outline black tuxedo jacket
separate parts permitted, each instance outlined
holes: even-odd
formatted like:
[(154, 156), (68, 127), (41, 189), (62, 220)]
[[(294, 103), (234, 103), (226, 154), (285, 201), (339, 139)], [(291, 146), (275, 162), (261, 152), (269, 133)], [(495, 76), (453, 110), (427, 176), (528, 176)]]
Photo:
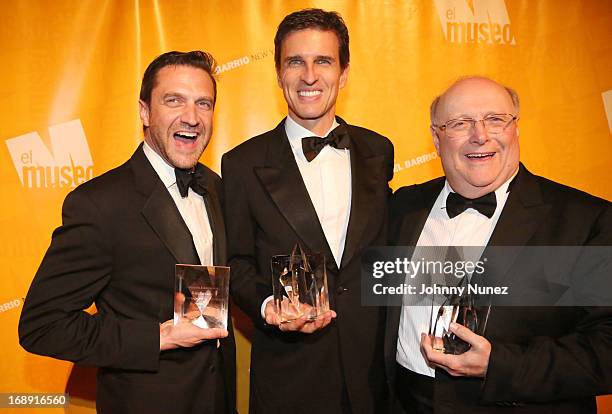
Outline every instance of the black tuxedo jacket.
[[(234, 340), (232, 336), (221, 340), (221, 347), (217, 350), (216, 341), (208, 341), (197, 347), (159, 352), (159, 324), (173, 318), (174, 267), (178, 263), (200, 264), (192, 238), (171, 196), (146, 158), (141, 145), (125, 164), (80, 186), (68, 195), (63, 206), (63, 224), (53, 232), (52, 242), (33, 281), (24, 304), (19, 327), (20, 343), (27, 351), (98, 367), (97, 411), (104, 413), (217, 413), (224, 404), (229, 412), (234, 412), (235, 366)], [(221, 180), (212, 170), (206, 169), (208, 195), (204, 197), (214, 238), (214, 263), (221, 265), (226, 261), (226, 243), (220, 199)], [(94, 302), (98, 311), (92, 315), (85, 311)], [(215, 402), (215, 398), (225, 394), (227, 401)]]
[[(609, 354), (612, 347), (612, 313), (609, 309), (568, 307), (546, 308), (492, 307), (485, 336), (493, 344), (486, 379), (452, 377), (440, 368), (436, 370), (434, 403), (435, 413), (493, 413), (497, 412), (536, 413), (596, 413), (595, 395), (612, 392), (612, 359)], [(612, 242), (612, 210), (609, 202), (531, 174), (521, 165), (506, 203), (489, 242), (493, 246), (610, 246)], [(416, 245), (430, 211), (445, 182), (443, 177), (420, 185), (401, 188), (394, 194), (390, 208), (391, 243), (397, 245)], [(385, 344), (385, 359), (390, 391), (394, 392), (396, 353), (401, 307), (388, 308)], [(520, 261), (520, 252), (510, 260)]]
[[(364, 307), (360, 305), (360, 253), (367, 246), (384, 243), (385, 211), (390, 190), (387, 184), (393, 173), (393, 146), (389, 140), (369, 130), (347, 124), (351, 141), (350, 154), (352, 185), (351, 209), (344, 252), (339, 269), (335, 262), (302, 178), (281, 122), (275, 129), (246, 141), (223, 156), (222, 165), (226, 203), (226, 220), (228, 232), (228, 255), (232, 273), (232, 295), (237, 304), (249, 314), (256, 326), (251, 352), (251, 413), (338, 413), (347, 396), (354, 413), (372, 413), (384, 402), (384, 373), (382, 354), (384, 315), (380, 308)], [(273, 255), (289, 254), (298, 240), (308, 252), (325, 253), (331, 307), (338, 315), (327, 328), (312, 334), (284, 333), (277, 328), (265, 326), (260, 311), (263, 300), (272, 294), (270, 260)]]

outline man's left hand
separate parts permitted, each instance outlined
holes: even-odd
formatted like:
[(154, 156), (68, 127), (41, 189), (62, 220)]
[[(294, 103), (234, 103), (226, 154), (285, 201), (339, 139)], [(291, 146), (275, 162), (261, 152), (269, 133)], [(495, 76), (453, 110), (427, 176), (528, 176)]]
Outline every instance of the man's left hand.
[(483, 337), (476, 334), (466, 327), (456, 323), (451, 323), (450, 327), (450, 331), (471, 345), (470, 349), (464, 353), (459, 355), (447, 354), (434, 350), (433, 346), (433, 338), (425, 333), (421, 334), (421, 349), (425, 357), (430, 365), (443, 369), (453, 376), (481, 377), (485, 377), (488, 367), (491, 350), (491, 343)]

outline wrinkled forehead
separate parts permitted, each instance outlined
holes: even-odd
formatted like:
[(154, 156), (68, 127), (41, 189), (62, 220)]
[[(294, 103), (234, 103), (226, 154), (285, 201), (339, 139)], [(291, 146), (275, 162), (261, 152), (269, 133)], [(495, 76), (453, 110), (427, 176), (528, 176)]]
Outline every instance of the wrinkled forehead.
[(513, 114), (516, 112), (511, 96), (505, 88), (497, 83), (487, 79), (469, 79), (457, 82), (453, 85), (442, 95), (440, 103), (438, 107), (437, 116), (439, 119), (446, 120), (461, 117), (467, 117), (480, 118), (493, 113), (509, 113)]

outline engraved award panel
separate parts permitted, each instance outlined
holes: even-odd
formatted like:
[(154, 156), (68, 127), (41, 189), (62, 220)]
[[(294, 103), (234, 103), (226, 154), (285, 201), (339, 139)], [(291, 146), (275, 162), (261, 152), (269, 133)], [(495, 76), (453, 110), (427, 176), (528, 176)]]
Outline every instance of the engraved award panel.
[(430, 285), (438, 288), (442, 293), (432, 293), (430, 326), (429, 333), (433, 340), (433, 349), (443, 353), (459, 355), (469, 350), (471, 346), (449, 330), (449, 323), (453, 322), (463, 325), (478, 335), (484, 336), (491, 306), (491, 297), (486, 295), (478, 295), (471, 292), (470, 283), (473, 271), (466, 271), (464, 267), (467, 260), (473, 262), (479, 258), (483, 247), (466, 247), (448, 246), (444, 260), (440, 269), (452, 269), (438, 274), (430, 274)]
[(305, 316), (312, 321), (323, 313), (329, 311), (329, 301), (325, 261), (325, 257), (322, 253), (305, 254), (300, 246), (296, 244), (291, 255), (278, 255), (272, 257), (271, 262), (273, 292), (276, 309), (281, 318), (281, 322), (288, 322)]
[(227, 329), (229, 286), (230, 267), (220, 266), (209, 266), (177, 264), (175, 268), (174, 324), (187, 320), (201, 328), (220, 328)]

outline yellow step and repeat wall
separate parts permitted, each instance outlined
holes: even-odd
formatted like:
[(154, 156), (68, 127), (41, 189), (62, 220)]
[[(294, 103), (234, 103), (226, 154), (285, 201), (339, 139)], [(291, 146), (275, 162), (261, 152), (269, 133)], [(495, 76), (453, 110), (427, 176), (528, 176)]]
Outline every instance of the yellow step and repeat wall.
[[(94, 413), (94, 370), (25, 353), (18, 344), (17, 325), (23, 299), (47, 246), (53, 229), (60, 224), (61, 202), (73, 187), (126, 161), (142, 138), (137, 101), (142, 73), (152, 59), (164, 51), (205, 49), (218, 59), (218, 101), (213, 139), (201, 160), (219, 172), (221, 154), (246, 139), (274, 127), (287, 111), (274, 72), (273, 39), (278, 22), (289, 12), (306, 7), (318, 7), (339, 11), (348, 23), (351, 41), (351, 68), (348, 84), (339, 97), (338, 113), (348, 121), (387, 135), (395, 145), (395, 175), (393, 187), (422, 182), (442, 173), (428, 130), (428, 106), (433, 97), (458, 77), (469, 74), (489, 75), (516, 89), (522, 97), (521, 130), (522, 159), (533, 172), (612, 200), (610, 177), (612, 153), (612, 3), (608, 0), (298, 0), (52, 0), (17, 0), (0, 2), (0, 136), (1, 206), (0, 225), (0, 340), (3, 348), (0, 363), (0, 392), (69, 392), (72, 397), (70, 407), (47, 412)], [(248, 403), (249, 324), (238, 317), (238, 406), (243, 413)], [(612, 412), (610, 396), (599, 399), (599, 413)]]

